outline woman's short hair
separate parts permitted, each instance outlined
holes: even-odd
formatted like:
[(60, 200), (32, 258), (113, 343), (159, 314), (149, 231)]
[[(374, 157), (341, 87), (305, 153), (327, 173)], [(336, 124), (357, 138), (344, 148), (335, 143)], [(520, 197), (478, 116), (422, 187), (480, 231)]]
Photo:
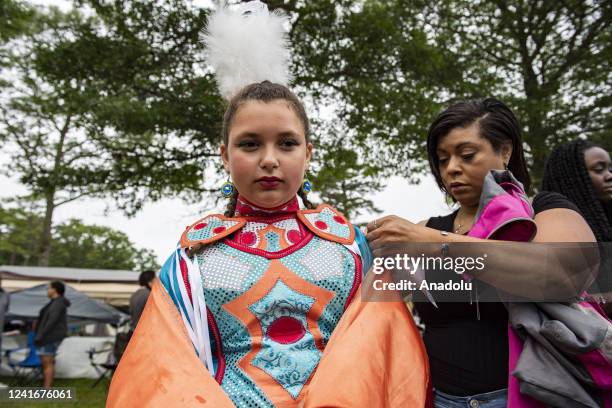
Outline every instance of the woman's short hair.
[(477, 122), (480, 136), (488, 140), (496, 152), (500, 152), (504, 144), (512, 144), (512, 153), (507, 167), (523, 185), (525, 192), (529, 190), (531, 182), (524, 156), (520, 124), (512, 111), (502, 102), (494, 98), (485, 99), (475, 99), (457, 102), (446, 109), (434, 120), (429, 129), (427, 139), (427, 146), (428, 158), (431, 170), (440, 189), (448, 194), (442, 180), (439, 168), (439, 158), (437, 152), (439, 140), (447, 135), (455, 128), (466, 128)]

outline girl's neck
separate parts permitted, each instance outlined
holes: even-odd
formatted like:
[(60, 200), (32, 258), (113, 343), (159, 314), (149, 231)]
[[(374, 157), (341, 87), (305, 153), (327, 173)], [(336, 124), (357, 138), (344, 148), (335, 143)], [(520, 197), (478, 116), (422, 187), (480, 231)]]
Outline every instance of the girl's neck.
[(235, 215), (248, 216), (269, 216), (273, 215), (276, 216), (280, 214), (289, 214), (296, 213), (299, 209), (299, 204), (296, 196), (282, 205), (274, 207), (264, 207), (252, 203), (239, 195), (236, 204)]

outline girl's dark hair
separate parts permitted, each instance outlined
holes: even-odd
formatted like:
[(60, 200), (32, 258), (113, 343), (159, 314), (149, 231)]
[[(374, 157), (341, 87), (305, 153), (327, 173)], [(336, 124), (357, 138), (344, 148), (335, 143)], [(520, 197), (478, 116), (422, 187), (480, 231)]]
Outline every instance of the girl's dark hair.
[(590, 148), (599, 146), (585, 140), (578, 139), (571, 142), (557, 146), (551, 153), (546, 163), (542, 185), (543, 190), (557, 192), (565, 196), (578, 207), (599, 242), (612, 241), (612, 226), (608, 218), (602, 202), (598, 199), (587, 169), (584, 157), (584, 151)]
[(496, 152), (500, 152), (505, 144), (512, 144), (512, 153), (507, 167), (523, 185), (525, 192), (529, 190), (531, 183), (523, 151), (520, 124), (511, 110), (502, 102), (494, 98), (476, 99), (458, 102), (452, 105), (438, 115), (429, 128), (427, 140), (427, 149), (430, 168), (440, 189), (449, 195), (443, 183), (439, 168), (439, 160), (437, 149), (439, 140), (450, 133), (454, 128), (465, 128), (475, 123), (479, 124), (480, 136), (488, 140)]
[[(248, 101), (253, 101), (270, 102), (276, 100), (285, 100), (298, 117), (303, 125), (306, 143), (310, 143), (310, 128), (309, 121), (304, 106), (297, 96), (286, 86), (266, 81), (248, 85), (243, 88), (234, 96), (230, 100), (224, 115), (222, 127), (222, 138), (223, 142), (227, 147), (229, 140), (229, 132), (234, 118), (238, 110), (242, 104)], [(224, 215), (230, 217), (234, 215), (237, 199), (238, 192), (234, 188), (234, 193), (230, 198)], [(314, 207), (306, 198), (300, 190), (299, 194), (306, 207), (310, 209)]]
[(309, 121), (304, 106), (297, 96), (286, 86), (266, 81), (261, 82), (248, 85), (241, 89), (236, 95), (231, 98), (224, 114), (222, 129), (222, 133), (223, 143), (227, 145), (229, 140), (229, 131), (236, 113), (241, 105), (248, 101), (253, 101), (270, 102), (276, 100), (285, 100), (294, 111), (302, 123), (305, 133), (306, 143), (310, 142), (310, 130)]
[(50, 282), (50, 286), (56, 291), (58, 295), (63, 296), (65, 292), (65, 286), (63, 282), (58, 280), (57, 280)]

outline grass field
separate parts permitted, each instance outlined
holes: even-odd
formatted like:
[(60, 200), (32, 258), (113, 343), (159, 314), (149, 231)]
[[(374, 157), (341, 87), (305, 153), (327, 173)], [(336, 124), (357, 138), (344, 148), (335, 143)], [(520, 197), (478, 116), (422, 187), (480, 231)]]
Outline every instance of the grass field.
[[(54, 387), (67, 387), (74, 388), (76, 393), (76, 401), (70, 402), (27, 402), (23, 401), (12, 403), (8, 403), (4, 402), (0, 403), (3, 408), (22, 408), (27, 407), (50, 408), (74, 407), (85, 408), (93, 408), (104, 407), (108, 390), (108, 381), (101, 381), (95, 388), (91, 388), (95, 381), (92, 379), (56, 379), (54, 383)], [(0, 377), (0, 382), (13, 387), (15, 383), (13, 377)], [(41, 384), (33, 384), (29, 386), (41, 386)]]

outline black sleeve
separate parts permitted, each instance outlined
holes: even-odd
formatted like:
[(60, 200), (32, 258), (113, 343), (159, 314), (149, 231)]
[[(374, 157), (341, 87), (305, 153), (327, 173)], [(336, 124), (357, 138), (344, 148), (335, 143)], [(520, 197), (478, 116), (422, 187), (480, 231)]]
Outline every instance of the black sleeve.
[(38, 340), (42, 340), (46, 336), (48, 332), (52, 330), (59, 320), (62, 314), (63, 305), (62, 305), (57, 302), (53, 302), (47, 310), (45, 318), (42, 319), (41, 326), (37, 328), (37, 333), (35, 338)]
[(35, 344), (40, 340), (42, 340), (48, 326), (47, 322), (47, 318), (46, 311), (44, 314), (40, 314), (36, 325)]
[(559, 193), (555, 192), (546, 191), (542, 191), (535, 196), (533, 200), (532, 204), (535, 214), (548, 210), (558, 208), (563, 208), (568, 209), (581, 213), (577, 206), (572, 202), (568, 200), (565, 196)]

